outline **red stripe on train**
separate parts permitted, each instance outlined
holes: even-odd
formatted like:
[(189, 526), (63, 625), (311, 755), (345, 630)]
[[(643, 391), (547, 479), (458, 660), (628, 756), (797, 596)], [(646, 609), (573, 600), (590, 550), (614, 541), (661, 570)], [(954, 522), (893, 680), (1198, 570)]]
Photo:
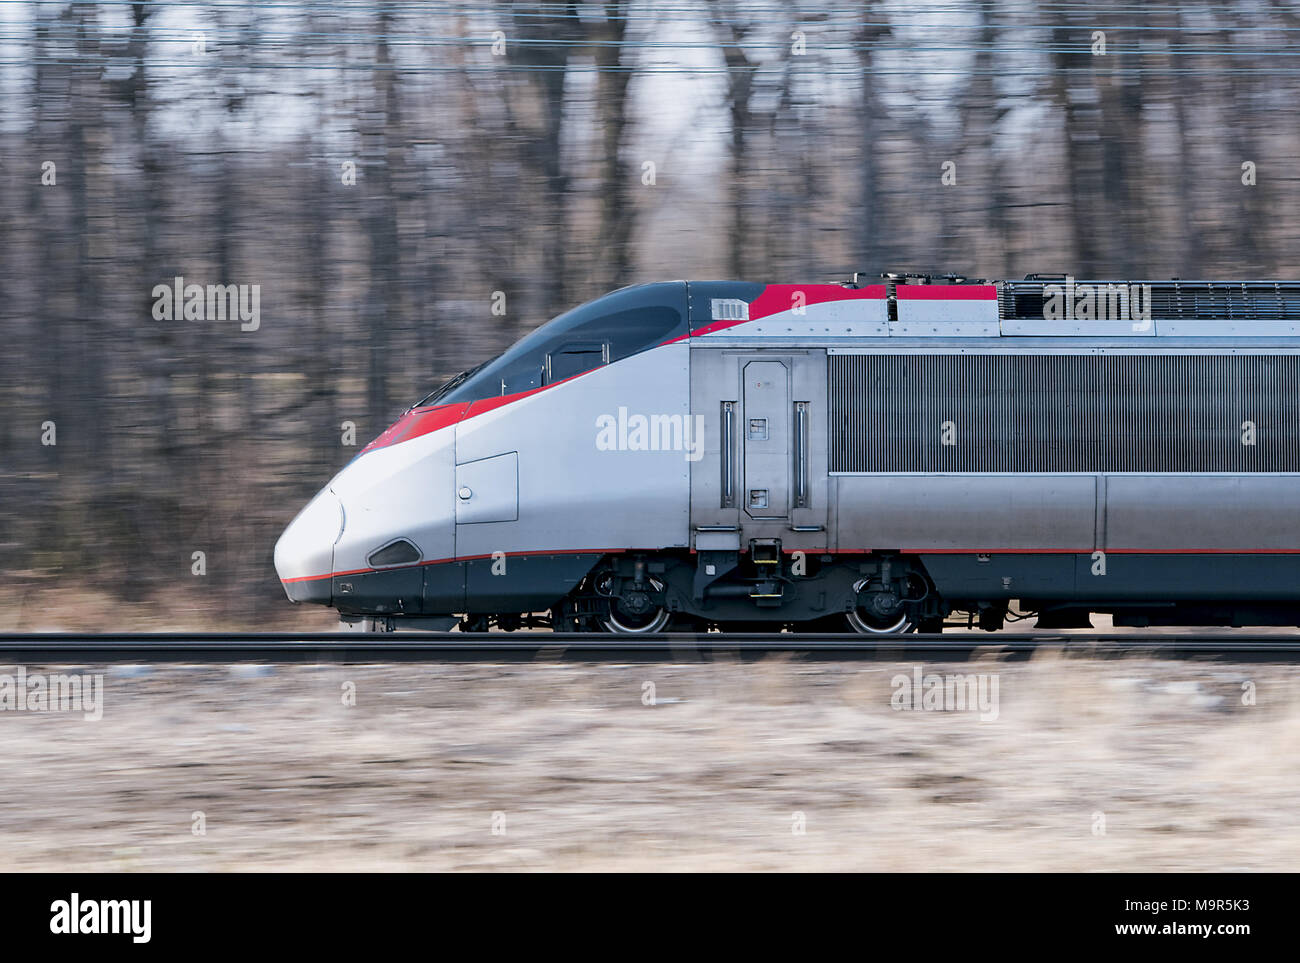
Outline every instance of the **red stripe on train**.
[(883, 300), (886, 296), (886, 285), (871, 285), (857, 289), (847, 288), (833, 284), (815, 284), (807, 285), (783, 284), (766, 286), (761, 294), (749, 303), (748, 320), (726, 320), (714, 321), (691, 332), (691, 337), (706, 335), (794, 309), (798, 305), (809, 305), (845, 301), (870, 300)]
[(995, 285), (912, 285), (898, 284), (895, 289), (897, 300), (997, 300), (997, 290)]
[(566, 379), (521, 392), (464, 403), (458, 403), (413, 409), (405, 414), (362, 450), (360, 454), (409, 440), (461, 422), (566, 383), (590, 372), (583, 372)]

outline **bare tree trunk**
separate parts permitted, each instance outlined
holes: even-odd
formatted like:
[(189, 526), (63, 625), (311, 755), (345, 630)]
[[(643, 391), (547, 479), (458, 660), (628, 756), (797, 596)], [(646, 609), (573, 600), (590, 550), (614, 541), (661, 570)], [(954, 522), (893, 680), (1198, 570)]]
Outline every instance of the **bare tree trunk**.
[(367, 408), (372, 434), (384, 426), (380, 423), (389, 416), (388, 374), (392, 362), (388, 341), (395, 314), (398, 248), (395, 211), (392, 199), (392, 186), (390, 130), (397, 126), (397, 88), (386, 38), (394, 20), (389, 3), (379, 3), (376, 7), (376, 46), (373, 101), (370, 122), (363, 137), (366, 234), (369, 241), (369, 285), (366, 297), (367, 345), (368, 372), (367, 381)]
[(892, 238), (888, 237), (889, 223), (883, 187), (882, 142), (887, 132), (887, 114), (878, 94), (874, 55), (870, 45), (882, 41), (891, 35), (890, 27), (877, 25), (885, 22), (886, 12), (873, 0), (863, 0), (863, 26), (855, 38), (862, 46), (859, 53), (862, 90), (859, 133), (860, 139), (860, 214), (856, 228), (856, 242), (857, 270), (873, 273), (888, 269), (887, 252), (895, 249)]
[(1087, 278), (1096, 277), (1102, 272), (1104, 231), (1097, 209), (1104, 196), (1104, 180), (1102, 166), (1100, 113), (1090, 54), (1086, 41), (1089, 34), (1082, 28), (1077, 15), (1071, 15), (1072, 25), (1053, 29), (1052, 34), (1056, 71), (1054, 75), (1055, 96), (1064, 112), (1064, 145), (1069, 195), (1069, 206), (1075, 253), (1072, 268), (1076, 276)]
[(568, 58), (567, 46), (581, 39), (575, 5), (569, 5), (568, 15), (541, 16), (522, 21), (525, 26), (516, 27), (517, 34), (543, 41), (543, 45), (525, 46), (515, 54), (517, 59), (532, 68), (529, 77), (538, 100), (538, 133), (529, 141), (526, 156), (530, 167), (540, 175), (542, 196), (539, 200), (540, 218), (541, 276), (538, 280), (537, 289), (542, 314), (548, 318), (569, 306), (568, 249), (572, 242), (568, 230), (568, 204), (569, 182), (562, 155), (564, 120), (564, 92)]
[(631, 238), (636, 210), (633, 200), (633, 180), (622, 151), (628, 123), (627, 110), (628, 89), (632, 75), (630, 67), (631, 57), (625, 56), (622, 44), (627, 35), (627, 15), (631, 8), (630, 0), (603, 3), (605, 21), (591, 25), (589, 38), (602, 43), (594, 51), (598, 74), (596, 107), (601, 138), (599, 222), (596, 251), (604, 261), (603, 280), (606, 288), (623, 286), (631, 280)]
[(729, 118), (728, 170), (729, 196), (726, 235), (728, 276), (734, 279), (746, 278), (746, 253), (752, 241), (747, 225), (747, 183), (751, 159), (747, 157), (747, 139), (752, 122), (751, 101), (758, 65), (750, 61), (743, 47), (748, 31), (736, 25), (739, 11), (733, 2), (720, 7), (725, 14), (715, 25), (726, 69), (727, 99)]
[[(1009, 213), (1013, 199), (1006, 181), (1007, 172), (998, 152), (998, 126), (1005, 114), (995, 86), (995, 62), (993, 50), (998, 36), (991, 22), (993, 10), (981, 3), (978, 9), (980, 19), (979, 46), (974, 59), (974, 73), (969, 88), (969, 95), (963, 102), (962, 140), (970, 149), (979, 153), (981, 178), (977, 191), (986, 198), (983, 213), (992, 245), (982, 243), (981, 231), (971, 228), (966, 239), (966, 249), (971, 261), (959, 270), (972, 270), (985, 276), (1002, 277), (1009, 269), (1012, 241)], [(966, 180), (966, 188), (973, 186)]]
[[(1266, 214), (1277, 180), (1275, 167), (1271, 170), (1263, 155), (1257, 126), (1256, 91), (1251, 76), (1240, 76), (1236, 71), (1254, 66), (1251, 61), (1239, 56), (1225, 56), (1223, 60), (1226, 91), (1232, 119), (1231, 142), (1235, 149), (1231, 157), (1237, 202), (1228, 206), (1232, 220), (1227, 232), (1233, 240), (1235, 270), (1245, 277), (1256, 278), (1266, 276), (1272, 272)], [(1230, 28), (1219, 33), (1219, 42), (1223, 48), (1231, 50), (1240, 34)], [(1253, 185), (1244, 183), (1241, 165), (1248, 162), (1255, 164)]]
[(82, 393), (97, 400), (82, 412), (84, 432), (78, 447), (85, 457), (77, 472), (93, 493), (104, 493), (111, 471), (108, 462), (112, 456), (105, 443), (112, 399), (107, 395), (104, 375), (105, 355), (118, 342), (112, 330), (112, 313), (102, 310), (99, 265), (108, 248), (103, 234), (104, 219), (96, 208), (104, 203), (108, 185), (102, 181), (100, 124), (103, 110), (98, 80), (102, 65), (94, 32), (97, 25), (97, 12), (94, 4), (76, 4), (78, 66), (73, 68), (72, 100), (68, 141), (74, 166), (69, 181), (72, 203), (70, 230), (76, 241), (75, 285), (76, 299), (75, 317), (77, 370)]

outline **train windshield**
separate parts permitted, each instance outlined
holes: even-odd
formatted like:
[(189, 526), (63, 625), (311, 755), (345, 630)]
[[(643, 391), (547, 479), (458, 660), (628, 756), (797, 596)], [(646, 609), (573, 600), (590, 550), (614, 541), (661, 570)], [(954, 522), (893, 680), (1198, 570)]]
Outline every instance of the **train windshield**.
[(487, 366), (491, 362), (484, 362), (479, 365), (456, 375), (414, 405), (415, 408), (427, 407), (440, 403), (446, 396), (459, 387), (466, 381)]
[(416, 407), (468, 402), (517, 393), (551, 384), (635, 354), (687, 333), (686, 290), (685, 282), (663, 282), (623, 288), (568, 311), (530, 333), (498, 357), (455, 377), (422, 400)]

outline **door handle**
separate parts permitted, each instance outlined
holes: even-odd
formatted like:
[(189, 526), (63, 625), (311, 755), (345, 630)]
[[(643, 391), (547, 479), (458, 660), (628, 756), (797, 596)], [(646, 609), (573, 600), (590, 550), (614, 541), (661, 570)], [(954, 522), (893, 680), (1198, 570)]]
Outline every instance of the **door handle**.
[(809, 459), (808, 446), (808, 402), (796, 402), (794, 406), (794, 429), (795, 469), (795, 507), (808, 507), (808, 463)]
[(735, 507), (734, 427), (736, 401), (723, 401), (721, 405), (721, 508)]

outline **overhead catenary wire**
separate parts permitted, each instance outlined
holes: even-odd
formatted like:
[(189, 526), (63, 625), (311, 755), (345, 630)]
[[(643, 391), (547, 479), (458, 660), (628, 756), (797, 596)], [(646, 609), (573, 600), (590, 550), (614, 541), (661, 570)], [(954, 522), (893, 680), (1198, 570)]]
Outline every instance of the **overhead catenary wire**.
[[(38, 16), (39, 29), (0, 28), (0, 67), (119, 65), (158, 71), (391, 72), (406, 75), (547, 73), (570, 70), (698, 77), (780, 69), (829, 79), (915, 75), (918, 66), (898, 63), (901, 57), (925, 58), (924, 74), (935, 79), (990, 76), (1006, 79), (1037, 77), (1066, 70), (1089, 70), (1115, 78), (1288, 78), (1300, 70), (1290, 65), (1300, 54), (1300, 9), (1270, 8), (1245, 12), (1227, 5), (1209, 4), (1162, 10), (1125, 3), (1098, 6), (1053, 0), (1041, 3), (962, 0), (906, 6), (907, 16), (889, 18), (901, 5), (752, 2), (727, 6), (745, 17), (717, 18), (718, 5), (707, 3), (576, 4), (566, 3), (385, 3), (366, 0), (250, 0), (204, 3), (185, 0), (106, 0), (95, 7), (138, 7), (198, 14), (263, 11), (300, 14), (307, 28), (337, 23), (339, 29), (297, 29), (266, 18), (243, 24), (106, 23), (94, 18)], [(609, 20), (632, 21), (639, 9), (661, 29), (613, 39), (593, 30), (562, 36), (532, 36), (543, 21), (581, 20), (584, 28)], [(809, 28), (798, 54), (782, 31), (740, 38), (671, 35), (673, 26), (707, 27), (725, 23)], [(1171, 23), (1222, 11), (1279, 18), (1263, 24)], [(506, 55), (485, 57), (499, 39), (486, 27), (523, 19), (519, 37), (505, 31)], [(745, 62), (691, 62), (691, 57), (739, 50)], [(340, 56), (331, 52), (380, 46), (390, 51), (385, 58)], [(32, 0), (30, 7), (66, 10), (90, 5), (68, 0)], [(1114, 34), (1104, 55), (1093, 57), (1093, 27)], [(198, 37), (205, 43), (204, 53), (178, 57), (164, 48), (193, 44)], [(378, 13), (411, 29), (365, 30)], [(1055, 12), (1065, 16), (1061, 23), (1017, 23), (1016, 14), (1038, 19)], [(1054, 36), (1040, 43), (1015, 36), (1023, 30), (1052, 30)], [(895, 30), (872, 39), (858, 36), (867, 27)], [(1106, 24), (1106, 18), (1122, 16), (1156, 22)], [(883, 11), (881, 20), (854, 20), (873, 10)], [(448, 21), (445, 36), (427, 26)], [(601, 51), (619, 51), (617, 59), (600, 57)], [(943, 30), (944, 39), (930, 37), (931, 30)], [(989, 20), (968, 16), (982, 9)], [(1243, 33), (1242, 43), (1223, 39)]]
[[(391, 46), (472, 47), (490, 48), (499, 41), (490, 35), (421, 36), (392, 32), (370, 34), (350, 31), (345, 35), (316, 31), (259, 31), (250, 34), (245, 28), (202, 30), (195, 28), (170, 28), (149, 33), (150, 43), (192, 44), (200, 32), (206, 41), (254, 42), (258, 47), (281, 42), (299, 44), (312, 41), (341, 45), (371, 45), (381, 42)], [(1090, 53), (1094, 42), (1087, 38), (1076, 42), (1016, 43), (977, 40), (954, 42), (894, 40), (861, 41), (834, 39), (805, 38), (811, 49), (818, 52), (875, 51), (893, 49), (928, 52), (939, 51), (983, 50), (1006, 53), (1029, 52)], [(723, 49), (791, 51), (790, 39), (740, 41), (673, 39), (636, 39), (610, 40), (591, 38), (506, 37), (506, 42), (510, 47), (602, 49)], [(1168, 44), (1144, 47), (1110, 43), (1107, 50), (1163, 56), (1263, 56), (1300, 54), (1300, 28), (1277, 28), (1295, 35), (1295, 48), (1278, 50), (1275, 44), (1246, 47), (1236, 44)], [(97, 38), (129, 43), (137, 39), (131, 29), (102, 26), (103, 35), (112, 31), (118, 35)], [(27, 43), (35, 42), (30, 33), (0, 35), (0, 41)], [(77, 29), (69, 29), (66, 36), (49, 36), (48, 40), (76, 40)]]
[[(290, 70), (391, 70), (407, 73), (508, 71), (541, 72), (569, 69), (568, 62), (537, 63), (510, 54), (521, 51), (565, 52), (579, 62), (604, 49), (635, 53), (643, 59), (593, 64), (595, 71), (702, 74), (816, 64), (824, 76), (911, 74), (887, 63), (823, 62), (851, 54), (928, 56), (987, 54), (1002, 60), (990, 66), (926, 67), (929, 75), (1036, 75), (1060, 69), (1054, 58), (1092, 54), (1093, 40), (1088, 28), (1102, 28), (1105, 17), (1147, 9), (1126, 4), (1100, 8), (1074, 3), (1010, 4), (973, 0), (911, 7), (912, 16), (901, 21), (845, 21), (843, 26), (922, 31), (920, 38), (895, 34), (867, 40), (847, 35), (834, 24), (819, 23), (813, 36), (803, 38), (803, 55), (792, 52), (790, 38), (780, 35), (747, 38), (650, 36), (621, 37), (504, 35), (509, 53), (485, 63), (344, 62), (320, 63), (309, 58), (275, 63), (263, 58), (236, 63), (203, 55), (183, 58), (113, 49), (145, 43), (150, 47), (191, 44), (199, 37), (212, 45), (207, 53), (222, 53), (231, 46), (248, 55), (307, 47), (366, 47), (381, 44), (393, 50), (454, 50), (473, 54), (492, 47), (500, 37), (459, 28), (446, 34), (402, 30), (368, 31), (343, 23), (338, 30), (282, 28), (264, 21), (234, 26), (197, 23), (185, 26), (42, 19), (40, 31), (0, 32), (0, 44), (48, 48), (38, 53), (8, 57), (2, 64), (70, 65), (87, 60), (86, 39), (99, 42), (98, 55), (110, 61), (125, 58), (157, 70), (200, 67)], [(1157, 23), (1104, 25), (1104, 29), (1119, 36), (1093, 66), (1112, 75), (1208, 76), (1212, 75), (1289, 76), (1295, 70), (1277, 65), (1300, 55), (1300, 12), (1285, 11), (1293, 25), (1232, 26), (1232, 34), (1247, 33), (1247, 43), (1211, 42), (1223, 34), (1222, 28)], [(451, 4), (434, 6), (399, 3), (328, 2), (316, 4), (279, 0), (203, 4), (173, 0), (109, 0), (97, 6), (141, 6), (198, 12), (269, 10), (311, 11), (310, 25), (319, 25), (323, 14), (420, 14), (418, 21), (531, 16), (591, 20), (566, 3), (508, 4)], [(981, 8), (1005, 16), (1008, 11), (1088, 10), (1089, 18), (1056, 24), (1003, 22), (927, 22), (917, 16), (946, 10), (968, 13)], [(730, 22), (762, 23), (753, 12), (778, 9), (795, 14), (778, 21), (788, 27), (799, 25), (800, 17), (848, 14), (863, 8), (755, 3), (733, 6), (751, 15)], [(754, 54), (746, 63), (682, 64), (656, 55), (733, 50)], [(650, 5), (657, 23), (671, 27), (674, 16), (714, 9), (708, 4)], [(1006, 36), (1022, 30), (1084, 31), (1078, 40), (1025, 41)], [(1171, 41), (1164, 36), (1179, 31), (1208, 35), (1204, 41)], [(33, 0), (33, 6), (76, 7), (70, 0)], [(681, 23), (702, 25), (723, 21), (691, 16)], [(59, 46), (77, 43), (75, 56), (60, 56)], [(1296, 44), (1269, 42), (1264, 35), (1276, 33)], [(923, 36), (930, 29), (943, 29), (943, 41)], [(1221, 62), (1202, 68), (1196, 60), (1207, 57)], [(953, 34), (976, 31), (977, 35), (953, 40)], [(1213, 7), (1181, 8), (1196, 13)], [(989, 31), (1004, 36), (986, 40)], [(1242, 67), (1235, 61), (1260, 61)]]
[[(606, 3), (590, 0), (547, 3), (521, 2), (445, 3), (434, 5), (416, 0), (389, 2), (374, 0), (209, 0), (95, 0), (93, 6), (193, 9), (225, 11), (249, 9), (373, 13), (413, 13), (467, 16), (478, 14), (554, 20), (578, 20), (590, 22), (654, 19), (664, 15), (702, 14), (698, 22), (788, 22), (792, 13), (804, 18), (837, 17), (860, 21), (866, 10), (905, 6), (901, 3), (865, 3), (824, 6), (790, 0), (771, 2), (748, 0), (732, 8), (785, 14), (780, 18), (763, 20), (753, 17), (715, 17), (707, 13), (720, 7), (712, 0), (672, 5), (649, 1), (626, 3), (628, 11), (646, 8), (652, 13), (621, 13), (609, 10)], [(1211, 14), (1216, 12), (1260, 14), (1262, 9), (1243, 10), (1239, 3), (1188, 3), (1176, 8), (1162, 8), (1140, 3), (1095, 4), (1082, 0), (943, 0), (939, 2), (907, 3), (905, 8), (925, 13), (964, 12), (982, 8), (1002, 15), (1014, 10), (1088, 14), (1089, 18), (1101, 11), (1112, 14), (1170, 15)], [(70, 7), (80, 5), (77, 0), (22, 0), (25, 6)], [(1278, 8), (1262, 8), (1263, 12), (1280, 12)]]
[[(147, 69), (188, 68), (200, 67), (226, 71), (274, 70), (279, 71), (389, 71), (405, 74), (484, 73), (498, 72), (517, 73), (567, 72), (576, 69), (572, 64), (538, 65), (439, 65), (415, 66), (390, 63), (272, 63), (224, 62), (196, 64), (191, 61), (146, 61)], [(1193, 77), (1219, 77), (1229, 74), (1234, 76), (1279, 77), (1300, 76), (1300, 68), (1223, 69), (1163, 68), (1134, 66), (1108, 69), (1108, 75), (1136, 77), (1146, 75)], [(597, 72), (625, 72), (655, 74), (723, 75), (755, 68), (724, 65), (586, 65), (585, 69)], [(874, 66), (867, 68), (818, 69), (815, 74), (820, 77), (861, 77), (865, 72), (875, 76), (915, 76), (916, 68), (890, 68)], [(927, 69), (926, 74), (933, 77), (1007, 76), (1009, 71), (993, 68), (964, 67)], [(34, 58), (0, 59), (0, 66), (26, 66), (32, 64), (85, 67), (86, 59)], [(1054, 72), (1051, 67), (1018, 71), (1025, 76)]]
[[(648, 13), (637, 15), (609, 12), (604, 4), (578, 4), (578, 13), (570, 3), (526, 4), (524, 10), (513, 4), (467, 4), (385, 3), (366, 0), (313, 3), (294, 0), (246, 0), (204, 3), (193, 0), (99, 0), (94, 7), (136, 7), (204, 13), (263, 10), (308, 11), (316, 21), (322, 16), (364, 14), (371, 20), (381, 12), (389, 16), (418, 15), (422, 18), (475, 18), (498, 21), (501, 27), (518, 20), (555, 22), (576, 21), (588, 25), (613, 22), (674, 22), (690, 24), (813, 27), (904, 27), (909, 30), (933, 30), (947, 33), (966, 30), (1020, 30), (1103, 29), (1123, 33), (1219, 33), (1226, 28), (1235, 32), (1300, 32), (1300, 11), (1271, 8), (1261, 11), (1243, 11), (1239, 6), (1206, 4), (1164, 9), (1128, 4), (1108, 6), (1083, 3), (1035, 3), (1030, 0), (1002, 4), (996, 0), (975, 0), (909, 5), (910, 18), (878, 20), (863, 15), (867, 7), (809, 7), (795, 2), (787, 4), (742, 3), (733, 9), (748, 11), (746, 16), (718, 17), (708, 14), (716, 6), (710, 3), (676, 6), (647, 3)], [(1289, 18), (1290, 27), (1273, 24), (1176, 24), (1163, 19), (1221, 11), (1258, 16), (1273, 14)], [(982, 8), (1005, 18), (1017, 9), (1035, 13), (1079, 13), (1087, 15), (1057, 23), (1024, 23), (1013, 20), (970, 19), (969, 23), (940, 18), (943, 13), (969, 14)], [(28, 6), (69, 8), (88, 5), (72, 0), (26, 0)], [(1147, 24), (1107, 23), (1107, 18), (1147, 16), (1159, 21)], [(120, 25), (94, 24), (90, 26), (131, 31), (137, 28), (125, 19)], [(753, 12), (768, 9), (785, 15), (765, 18)], [(640, 3), (631, 3), (627, 9), (639, 9)], [(72, 28), (87, 26), (69, 21)], [(616, 44), (635, 41), (609, 41)]]

